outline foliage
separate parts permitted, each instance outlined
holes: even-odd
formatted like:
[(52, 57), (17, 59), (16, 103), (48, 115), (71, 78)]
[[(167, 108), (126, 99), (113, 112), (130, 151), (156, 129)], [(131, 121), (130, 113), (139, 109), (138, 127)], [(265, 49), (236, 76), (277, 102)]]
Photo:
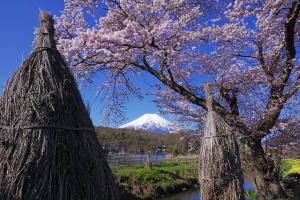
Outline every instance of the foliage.
[[(185, 133), (172, 134), (164, 135), (160, 135), (155, 133), (151, 133), (143, 132), (137, 130), (121, 129), (106, 128), (102, 127), (98, 127), (96, 130), (99, 139), (101, 143), (105, 148), (105, 149), (109, 151), (116, 152), (121, 151), (122, 147), (127, 153), (146, 153), (150, 151), (154, 153), (174, 153), (175, 151), (179, 153), (187, 153), (188, 150), (186, 146), (188, 145), (184, 139), (189, 137), (189, 135)], [(164, 147), (165, 144), (166, 150)]]
[(257, 200), (258, 198), (257, 193), (256, 195), (255, 191), (251, 190), (252, 191), (245, 191), (245, 198), (248, 200)]
[(136, 196), (143, 198), (150, 198), (155, 196), (157, 197), (163, 195), (169, 194), (178, 190), (181, 191), (181, 188), (194, 188), (194, 184), (196, 184), (198, 175), (197, 165), (197, 161), (183, 162), (168, 162), (153, 166), (152, 170), (146, 169), (142, 167), (133, 167), (127, 166), (117, 167), (113, 167), (112, 170), (115, 175), (117, 179), (118, 184), (125, 190), (130, 193), (132, 193)]
[[(113, 172), (117, 178), (119, 184), (124, 187), (127, 191), (132, 192), (132, 188), (136, 185), (140, 185), (144, 187), (147, 185), (154, 184), (156, 188), (162, 188), (165, 193), (172, 188), (175, 188), (177, 184), (181, 184), (179, 180), (176, 181), (174, 175), (188, 179), (192, 179), (198, 177), (197, 166), (197, 161), (186, 161), (182, 162), (172, 162), (162, 163), (153, 167), (153, 170), (148, 170), (142, 167), (129, 167), (131, 166), (114, 167), (112, 168)], [(289, 174), (296, 173), (300, 173), (299, 168), (300, 164), (300, 160), (295, 160), (289, 159), (283, 161), (282, 165), (282, 169), (285, 179)], [(245, 191), (245, 196), (247, 200), (255, 200), (259, 198), (253, 189), (249, 191)]]
[(139, 166), (133, 167), (129, 166), (113, 167), (112, 169), (115, 175), (118, 176), (126, 176), (130, 177), (133, 176), (138, 177), (135, 179), (142, 181), (146, 181), (144, 177), (147, 177), (148, 181), (153, 181), (157, 180), (157, 175), (161, 172), (166, 172), (174, 174), (180, 176), (184, 178), (193, 178), (198, 177), (197, 162), (195, 161), (182, 161), (178, 162), (169, 162), (163, 163), (156, 165), (154, 165), (152, 170), (145, 169), (144, 167), (137, 167)]
[(282, 174), (284, 178), (288, 177), (288, 175), (293, 174), (300, 174), (300, 160), (286, 159), (288, 160), (284, 160), (282, 164)]

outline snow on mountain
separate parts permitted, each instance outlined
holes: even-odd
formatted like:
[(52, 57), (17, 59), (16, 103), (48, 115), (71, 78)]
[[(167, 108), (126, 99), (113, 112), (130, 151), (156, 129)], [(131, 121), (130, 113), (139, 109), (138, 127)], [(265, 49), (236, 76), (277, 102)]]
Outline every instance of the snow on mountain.
[(145, 114), (140, 117), (131, 122), (130, 122), (119, 127), (120, 128), (132, 129), (136, 130), (140, 130), (149, 132), (153, 132), (161, 134), (166, 134), (173, 133), (179, 130), (178, 127), (174, 126), (174, 124), (157, 114)]

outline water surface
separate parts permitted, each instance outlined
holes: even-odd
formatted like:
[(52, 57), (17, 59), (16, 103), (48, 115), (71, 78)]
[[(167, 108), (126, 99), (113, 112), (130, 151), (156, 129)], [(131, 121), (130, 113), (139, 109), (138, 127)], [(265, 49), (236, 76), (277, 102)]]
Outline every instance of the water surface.
[[(200, 194), (199, 191), (187, 191), (189, 192), (184, 192), (177, 194), (175, 194), (169, 197), (162, 198), (161, 200), (201, 200)], [(254, 188), (252, 184), (250, 182), (246, 181), (244, 184), (244, 188), (246, 192), (247, 191), (254, 190)]]
[[(124, 166), (122, 165), (134, 166), (138, 165), (139, 166), (143, 166), (145, 163), (147, 158), (147, 154), (108, 154), (107, 156), (107, 160), (110, 166)], [(155, 165), (166, 161), (166, 154), (152, 154), (151, 157), (152, 163)]]
[(200, 195), (198, 191), (187, 191), (189, 192), (185, 192), (173, 195), (172, 196), (161, 199), (162, 200), (198, 200), (202, 199), (200, 197)]

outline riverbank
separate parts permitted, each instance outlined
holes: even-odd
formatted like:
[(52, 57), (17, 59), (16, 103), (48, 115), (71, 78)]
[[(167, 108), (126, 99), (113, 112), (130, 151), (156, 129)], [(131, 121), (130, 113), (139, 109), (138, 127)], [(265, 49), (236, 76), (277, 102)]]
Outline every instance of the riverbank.
[(133, 167), (126, 166), (116, 167), (111, 168), (117, 179), (119, 185), (123, 191), (122, 200), (145, 199), (156, 199), (176, 193), (188, 190), (197, 190), (199, 187), (197, 177), (198, 177), (197, 162), (195, 161), (182, 161), (176, 162), (172, 162), (162, 163), (154, 166), (151, 170), (139, 166)]
[[(122, 191), (122, 200), (158, 199), (164, 197), (172, 195), (170, 194), (180, 193), (184, 191), (199, 190), (198, 177), (198, 166), (197, 161), (193, 160), (185, 161), (173, 161), (157, 164), (150, 170), (140, 166), (128, 166), (112, 167), (113, 172)], [(289, 195), (292, 196), (300, 195), (298, 190), (300, 189), (299, 182), (297, 182), (297, 177), (300, 176), (300, 160), (287, 159), (289, 160), (284, 160), (282, 165), (283, 182)], [(245, 195), (254, 199), (256, 194), (251, 191), (247, 191)]]

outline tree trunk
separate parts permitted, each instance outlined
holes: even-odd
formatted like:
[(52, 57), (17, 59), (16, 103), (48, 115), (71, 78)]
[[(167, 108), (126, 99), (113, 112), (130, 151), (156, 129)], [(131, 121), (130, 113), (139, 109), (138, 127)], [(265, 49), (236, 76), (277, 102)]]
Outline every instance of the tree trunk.
[(255, 138), (244, 138), (240, 140), (240, 153), (243, 171), (245, 176), (247, 180), (251, 182), (254, 186), (259, 199), (285, 199), (288, 197), (279, 182), (279, 173), (274, 170), (274, 162), (266, 157), (264, 150), (261, 143), (261, 139)]

